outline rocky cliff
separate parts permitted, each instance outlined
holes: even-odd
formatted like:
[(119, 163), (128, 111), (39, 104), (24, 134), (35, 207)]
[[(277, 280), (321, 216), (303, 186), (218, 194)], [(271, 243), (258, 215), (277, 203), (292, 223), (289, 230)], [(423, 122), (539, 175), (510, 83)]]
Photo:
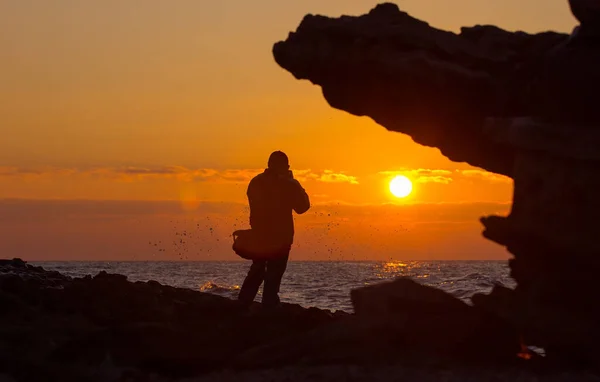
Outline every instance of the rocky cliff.
[(380, 4), (367, 14), (358, 17), (344, 16), (337, 18), (307, 15), (295, 32), (273, 46), (273, 54), (278, 64), (299, 79), (306, 79), (322, 87), (324, 96), (331, 106), (357, 115), (370, 117), (390, 130), (408, 134), (419, 144), (438, 147), (448, 158), (512, 177), (514, 181), (514, 203), (509, 217), (483, 217), (484, 236), (506, 247), (515, 256), (510, 265), (518, 286), (515, 290), (496, 289), (490, 296), (475, 296), (474, 304), (490, 309), (516, 326), (526, 342), (546, 348), (549, 357), (579, 363), (598, 363), (600, 308), (590, 302), (600, 291), (596, 276), (600, 270), (597, 217), (600, 213), (600, 204), (597, 193), (600, 176), (600, 112), (597, 93), (600, 88), (600, 22), (597, 1), (570, 0), (572, 10), (582, 24), (570, 35), (551, 32), (533, 34), (506, 31), (494, 26), (464, 27), (458, 34), (438, 29), (401, 11), (395, 3)]

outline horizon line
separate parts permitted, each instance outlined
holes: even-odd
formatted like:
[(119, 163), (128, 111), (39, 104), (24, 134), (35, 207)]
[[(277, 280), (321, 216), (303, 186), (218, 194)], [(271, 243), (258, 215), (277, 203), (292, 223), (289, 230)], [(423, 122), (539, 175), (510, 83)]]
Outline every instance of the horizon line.
[[(143, 262), (160, 263), (166, 263), (170, 262), (177, 263), (189, 263), (193, 262), (202, 263), (215, 263), (219, 262), (242, 263), (251, 262), (248, 260), (28, 260), (20, 259), (28, 263), (55, 263), (59, 262), (82, 263), (139, 263)], [(425, 262), (429, 261), (436, 262), (446, 261), (459, 262), (488, 262), (492, 261), (497, 262), (504, 261), (508, 261), (508, 259), (500, 259), (495, 258), (491, 259), (424, 259), (402, 260), (367, 260), (369, 259), (360, 260), (289, 260), (289, 263), (296, 262), (335, 263), (357, 263), (380, 262), (393, 263), (416, 262)], [(14, 260), (12, 259), (0, 259), (1, 260)]]

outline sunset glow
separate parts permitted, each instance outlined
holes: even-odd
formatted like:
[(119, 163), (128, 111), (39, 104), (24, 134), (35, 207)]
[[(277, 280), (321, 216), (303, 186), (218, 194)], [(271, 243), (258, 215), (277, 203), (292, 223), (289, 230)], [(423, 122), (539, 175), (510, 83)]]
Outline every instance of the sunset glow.
[[(336, 110), (324, 100), (322, 90), (307, 81), (299, 81), (273, 62), (272, 44), (287, 37), (308, 13), (332, 16), (364, 14), (380, 1), (317, 1), (233, 0), (226, 2), (148, 0), (143, 2), (103, 1), (32, 0), (3, 2), (0, 11), (0, 45), (0, 108), (2, 136), (0, 140), (0, 250), (5, 256), (31, 259), (120, 260), (234, 260), (230, 240), (232, 230), (248, 227), (247, 184), (257, 174), (264, 170), (270, 152), (281, 149), (289, 156), (293, 174), (310, 195), (313, 208), (305, 215), (297, 216), (293, 259), (323, 260), (422, 259), (507, 258), (506, 250), (482, 237), (479, 216), (508, 213), (512, 196), (512, 180), (462, 163), (451, 162), (436, 148), (420, 146), (408, 136), (388, 131), (371, 119)], [(512, 30), (535, 32), (547, 29), (570, 32), (575, 23), (564, 0), (469, 0), (461, 1), (405, 0), (398, 3), (405, 11), (438, 27), (455, 32), (465, 25), (492, 24)], [(183, 228), (194, 233), (193, 239), (181, 236)]]

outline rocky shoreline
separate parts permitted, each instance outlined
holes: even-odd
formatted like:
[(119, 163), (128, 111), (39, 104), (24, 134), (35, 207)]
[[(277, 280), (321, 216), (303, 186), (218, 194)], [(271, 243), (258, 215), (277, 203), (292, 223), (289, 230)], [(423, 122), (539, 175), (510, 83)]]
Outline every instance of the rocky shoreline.
[(490, 370), (508, 370), (517, 374), (551, 370), (542, 357), (526, 360), (517, 356), (521, 350), (517, 331), (506, 322), (480, 308), (470, 306), (443, 292), (403, 278), (394, 281), (351, 291), (356, 313), (334, 312), (285, 304), (278, 311), (264, 312), (258, 303), (251, 311), (244, 310), (233, 300), (202, 292), (162, 285), (156, 281), (128, 282), (126, 276), (101, 272), (94, 277), (72, 278), (31, 265), (19, 259), (0, 260), (0, 371), (18, 381), (68, 381), (233, 380), (237, 374), (244, 380), (295, 380), (308, 373), (318, 380), (331, 380), (343, 375), (349, 380), (382, 380), (391, 369), (406, 376), (412, 373), (425, 373), (435, 379), (449, 370), (473, 375), (496, 374)]
[[(206, 293), (163, 285), (155, 281), (129, 282), (126, 276), (104, 273), (75, 279), (16, 260), (0, 260), (0, 379), (23, 381), (225, 381), (232, 380), (271, 381), (485, 380), (536, 381), (600, 380), (600, 308), (594, 302), (600, 290), (596, 277), (600, 271), (598, 229), (600, 171), (597, 90), (600, 86), (600, 35), (594, 7), (580, 1), (576, 12), (583, 25), (571, 35), (550, 32), (535, 34), (505, 31), (492, 25), (463, 28), (460, 34), (439, 30), (386, 2), (364, 16), (332, 18), (307, 15), (297, 29), (272, 49), (277, 63), (299, 79), (306, 79), (320, 86), (329, 105), (356, 115), (369, 116), (390, 130), (408, 134), (420, 144), (439, 148), (447, 157), (511, 177), (515, 182), (514, 200), (510, 215), (482, 217), (485, 237), (505, 247), (515, 256), (509, 263), (517, 288), (495, 287), (490, 294), (474, 295), (471, 306), (444, 292), (406, 278), (350, 291), (354, 314), (286, 304), (276, 311), (266, 312), (257, 304), (248, 312), (233, 300)], [(544, 348), (545, 357), (532, 352), (528, 345)]]

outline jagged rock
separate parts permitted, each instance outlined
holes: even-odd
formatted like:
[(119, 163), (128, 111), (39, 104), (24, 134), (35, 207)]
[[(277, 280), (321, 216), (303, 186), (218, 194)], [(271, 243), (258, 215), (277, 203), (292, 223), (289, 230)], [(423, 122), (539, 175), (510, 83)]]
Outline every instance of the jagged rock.
[(531, 91), (526, 95), (535, 100), (531, 113), (525, 115), (537, 116), (545, 122), (572, 128), (576, 127), (598, 128), (600, 124), (600, 112), (597, 107), (597, 90), (600, 85), (600, 73), (597, 69), (600, 65), (600, 29), (593, 33), (589, 32), (582, 26), (580, 31), (569, 40), (558, 45), (547, 54), (542, 62), (533, 66), (538, 73), (537, 80), (531, 83)]
[(405, 363), (418, 362), (426, 359), (431, 360), (435, 358), (431, 353), (426, 357), (418, 357), (412, 348), (412, 354), (407, 355), (408, 347), (398, 347), (396, 343), (389, 341), (389, 337), (379, 335), (380, 323), (362, 319), (354, 315), (347, 315), (341, 319), (331, 324), (320, 326), (312, 330), (300, 334), (290, 335), (243, 352), (234, 358), (228, 367), (236, 370), (251, 369), (266, 369), (290, 365), (321, 365), (325, 364), (368, 365), (401, 361)]
[[(515, 182), (513, 205), (509, 217), (493, 216), (481, 218), (485, 228), (484, 236), (506, 247), (515, 256), (510, 262), (511, 276), (519, 283), (514, 295), (515, 304), (511, 316), (516, 316), (526, 342), (546, 348), (548, 355), (556, 361), (580, 365), (596, 365), (600, 360), (600, 353), (597, 349), (600, 333), (596, 323), (600, 320), (600, 308), (588, 301), (600, 292), (600, 285), (595, 281), (600, 269), (600, 246), (598, 239), (597, 218), (600, 214), (600, 204), (596, 191), (600, 185), (600, 156), (597, 149), (600, 145), (600, 131), (592, 127), (586, 128), (555, 125), (531, 118), (490, 120), (486, 130), (492, 139), (506, 143), (516, 149), (513, 177)], [(493, 297), (478, 296), (478, 302), (489, 305)], [(585, 108), (591, 109), (591, 102)]]
[[(571, 359), (594, 364), (600, 361), (600, 353), (596, 349), (600, 334), (594, 323), (600, 322), (600, 309), (588, 302), (600, 292), (596, 277), (600, 270), (600, 245), (596, 220), (600, 213), (600, 203), (597, 197), (600, 175), (600, 110), (597, 106), (600, 83), (600, 4), (597, 0), (570, 0), (572, 11), (582, 24), (570, 35), (548, 32), (533, 35), (521, 32), (510, 32), (491, 26), (463, 27), (460, 34), (439, 30), (402, 12), (393, 4), (381, 4), (364, 16), (332, 18), (308, 15), (287, 39), (274, 45), (273, 52), (276, 62), (299, 79), (307, 79), (322, 87), (324, 96), (331, 106), (356, 115), (369, 116), (388, 129), (408, 134), (418, 143), (438, 148), (449, 158), (513, 177), (515, 186), (513, 207), (508, 217), (492, 216), (482, 218), (485, 237), (507, 247), (515, 258), (510, 260), (511, 274), (519, 284), (515, 291), (497, 288), (489, 295), (475, 296), (474, 303), (477, 308), (516, 326), (526, 343), (546, 347), (550, 358)], [(416, 315), (414, 301), (388, 286), (357, 300), (357, 313), (371, 310), (380, 314), (392, 314), (404, 304)], [(422, 297), (433, 298), (438, 293), (429, 291)]]
[(363, 316), (382, 316), (407, 312), (414, 313), (433, 313), (437, 314), (452, 311), (463, 311), (469, 309), (469, 306), (460, 300), (439, 289), (422, 285), (418, 283), (410, 278), (400, 277), (393, 281), (380, 283), (352, 290), (351, 293), (351, 300), (356, 314)]
[(583, 26), (588, 26), (588, 25), (597, 27), (600, 22), (600, 3), (596, 0), (569, 0), (570, 7), (573, 14)]
[(11, 260), (0, 260), (0, 289), (7, 288), (21, 288), (25, 286), (25, 281), (32, 283), (36, 283), (43, 287), (60, 287), (71, 279), (70, 277), (63, 275), (58, 272), (46, 272), (43, 268), (30, 265), (21, 259), (16, 258)]
[[(86, 380), (95, 381), (102, 377), (136, 371), (154, 373), (171, 378), (192, 376), (225, 367), (237, 369), (279, 367), (283, 365), (350, 364), (376, 364), (402, 361), (408, 364), (432, 365), (442, 361), (452, 365), (457, 362), (509, 362), (516, 357), (510, 328), (498, 324), (496, 320), (444, 293), (408, 280), (392, 282), (393, 291), (386, 285), (354, 291), (353, 295), (359, 315), (284, 304), (276, 311), (246, 310), (236, 301), (210, 294), (148, 282), (129, 282), (124, 277), (102, 273), (94, 277), (65, 279), (61, 288), (50, 288), (35, 280), (56, 276), (52, 272), (26, 267), (20, 275), (9, 273), (0, 264), (0, 367), (20, 380), (62, 380)], [(485, 342), (486, 352), (479, 350)]]
[[(600, 246), (597, 235), (597, 218), (600, 213), (600, 204), (596, 191), (600, 185), (600, 155), (597, 149), (600, 145), (600, 132), (596, 129), (576, 129), (545, 124), (534, 119), (521, 119), (491, 122), (486, 131), (495, 139), (515, 147), (518, 151), (513, 172), (515, 184), (513, 205), (509, 217), (487, 217), (481, 220), (486, 228), (484, 236), (506, 247), (521, 261), (521, 253), (544, 269), (556, 268), (563, 271), (568, 268), (583, 270), (587, 267), (600, 267)], [(569, 262), (564, 261), (564, 253), (569, 253)]]
[(26, 268), (27, 266), (26, 262), (19, 258), (15, 258), (11, 260), (4, 259), (0, 261), (0, 265), (6, 272), (7, 268)]
[(458, 34), (437, 29), (400, 11), (396, 5), (387, 3), (379, 5), (366, 15), (356, 17), (344, 16), (337, 18), (308, 15), (303, 19), (296, 32), (290, 34), (287, 39), (274, 45), (273, 51), (276, 62), (299, 79), (307, 79), (322, 87), (324, 96), (331, 106), (359, 116), (367, 115), (388, 129), (408, 134), (418, 143), (439, 148), (443, 154), (455, 161), (464, 162), (502, 174), (511, 175), (513, 154), (511, 147), (494, 142), (484, 135), (482, 129), (486, 117), (527, 115), (540, 107), (530, 95), (530, 83), (545, 56), (560, 43), (567, 41), (568, 35), (550, 32), (533, 35), (521, 32), (512, 33), (493, 26), (478, 26), (464, 29)]
[(344, 315), (314, 308), (306, 309), (296, 305), (284, 304), (281, 310), (271, 313), (257, 313), (248, 315), (236, 301), (214, 295), (162, 285), (156, 282), (128, 282), (125, 276), (101, 273), (92, 278), (63, 278), (62, 288), (48, 287), (44, 278), (56, 279), (55, 273), (27, 266), (18, 274), (12, 272), (13, 264), (5, 261), (0, 267), (0, 367), (21, 380), (54, 380), (43, 375), (54, 375), (52, 370), (64, 370), (64, 380), (96, 380), (88, 374), (104, 365), (109, 354), (112, 364), (120, 370), (131, 368), (172, 377), (190, 376), (215, 369), (228, 363), (238, 354), (269, 342), (303, 333), (340, 320)]
[(127, 281), (127, 277), (126, 275), (116, 274), (110, 274), (105, 271), (102, 271), (92, 278), (99, 280), (105, 280), (111, 282), (125, 282)]
[(596, 148), (600, 145), (600, 131), (591, 129), (577, 130), (546, 125), (529, 120), (518, 120), (499, 133), (494, 134), (495, 138), (512, 145), (519, 150), (513, 173), (515, 181), (514, 200), (510, 215), (506, 218), (487, 218), (482, 221), (486, 227), (485, 236), (503, 245), (507, 245), (512, 253), (521, 252), (517, 246), (526, 245), (528, 249), (549, 247), (554, 253), (576, 252), (585, 257), (585, 261), (596, 261), (598, 257), (589, 255), (600, 253), (596, 224), (600, 206), (596, 191), (600, 185), (598, 174), (600, 170), (600, 156)]
[(157, 281), (153, 280), (149, 280), (148, 282), (147, 280), (147, 283), (149, 286), (158, 288), (162, 286), (162, 284)]
[[(447, 357), (466, 357), (471, 360), (487, 358), (504, 359), (513, 359), (519, 350), (519, 334), (509, 321), (503, 321), (488, 312), (473, 307), (439, 289), (422, 285), (409, 278), (399, 278), (394, 281), (352, 290), (351, 297), (357, 317), (365, 317), (379, 323), (378, 336), (385, 336), (387, 341), (395, 341), (397, 346), (420, 351), (426, 350)], [(480, 352), (483, 347), (486, 352)]]
[(488, 294), (476, 293), (471, 299), (473, 305), (490, 312), (496, 316), (504, 318), (508, 322), (517, 322), (517, 319), (511, 314), (516, 311), (515, 306), (515, 290), (501, 285), (494, 285), (491, 292)]

